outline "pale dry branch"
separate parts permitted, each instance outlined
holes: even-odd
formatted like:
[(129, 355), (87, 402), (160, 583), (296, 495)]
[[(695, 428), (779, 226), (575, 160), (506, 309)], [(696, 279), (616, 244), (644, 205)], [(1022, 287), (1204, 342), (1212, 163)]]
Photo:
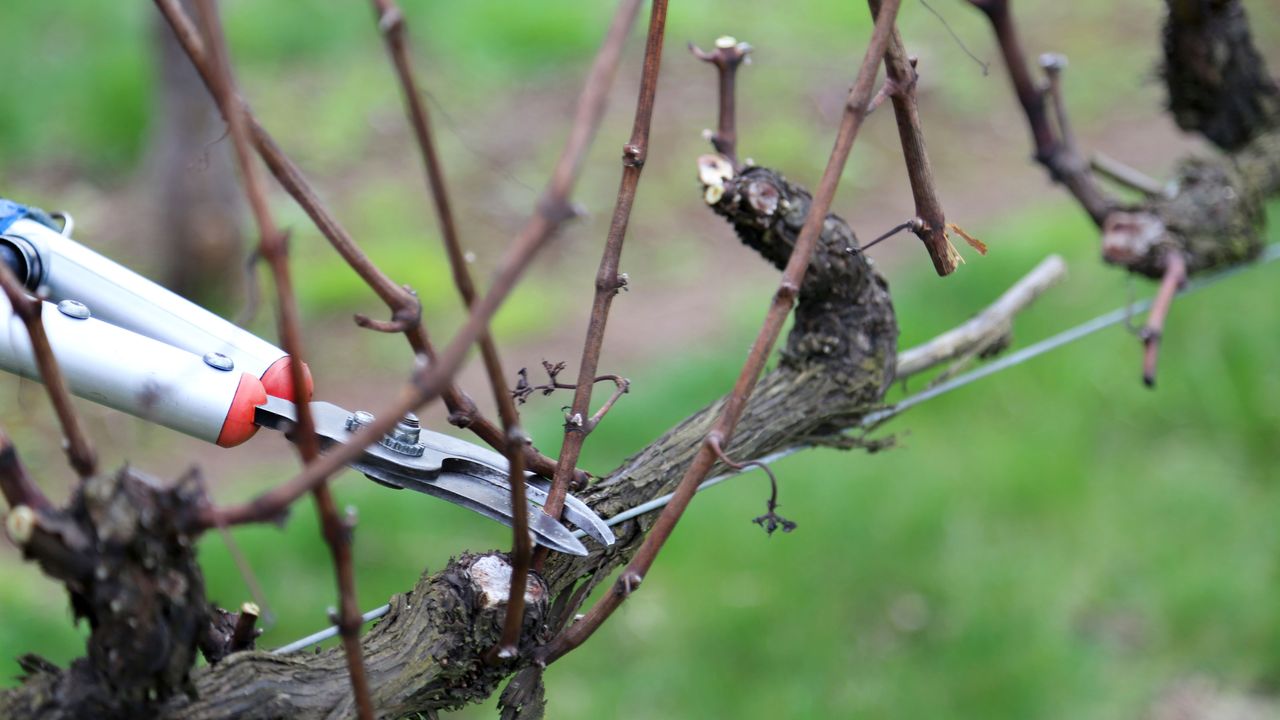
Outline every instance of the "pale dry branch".
[(1027, 308), (1039, 297), (1066, 278), (1067, 268), (1065, 261), (1057, 255), (1050, 255), (984, 310), (965, 323), (942, 334), (923, 344), (904, 351), (898, 357), (896, 379), (905, 379), (974, 352), (980, 352), (1001, 342), (1011, 331), (1013, 318)]

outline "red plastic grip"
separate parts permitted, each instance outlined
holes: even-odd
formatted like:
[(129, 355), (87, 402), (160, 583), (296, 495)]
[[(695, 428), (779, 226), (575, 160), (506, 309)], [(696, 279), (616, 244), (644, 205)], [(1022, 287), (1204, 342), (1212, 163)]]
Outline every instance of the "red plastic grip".
[(278, 358), (261, 376), (261, 383), (265, 389), (266, 394), (296, 403), (310, 401), (314, 388), (314, 383), (308, 366), (303, 362), (302, 367), (305, 383), (305, 397), (300, 399), (295, 397), (290, 370), (291, 360), (289, 356)]
[(254, 435), (259, 428), (254, 421), (256, 407), (266, 402), (268, 393), (260, 380), (247, 373), (243, 373), (216, 443), (223, 447), (233, 447), (246, 441)]

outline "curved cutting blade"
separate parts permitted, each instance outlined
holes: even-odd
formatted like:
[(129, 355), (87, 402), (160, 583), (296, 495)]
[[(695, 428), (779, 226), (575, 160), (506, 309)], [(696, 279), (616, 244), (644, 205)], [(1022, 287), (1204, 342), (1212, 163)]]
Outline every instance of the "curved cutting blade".
[[(564, 519), (581, 529), (586, 535), (606, 547), (613, 545), (616, 539), (610, 527), (584, 503), (579, 499), (571, 495), (566, 495), (564, 509)], [(510, 490), (507, 475), (493, 467), (458, 458), (452, 458), (444, 462), (445, 469), (452, 469), (486, 480), (508, 494)], [(551, 482), (540, 476), (526, 473), (526, 493), (528, 501), (539, 506), (545, 505)]]
[[(412, 490), (442, 499), (465, 508), (510, 527), (514, 522), (509, 494), (489, 483), (479, 482), (469, 475), (444, 472), (429, 480), (413, 476), (396, 474), (383, 467), (368, 466), (363, 463), (353, 463), (351, 466), (380, 484)], [(587, 548), (565, 527), (540, 511), (530, 508), (528, 512), (528, 526), (537, 543), (559, 552), (581, 556), (588, 555)]]
[[(456, 438), (425, 430), (420, 430), (422, 453), (416, 456), (401, 454), (379, 444), (368, 446), (360, 458), (348, 464), (377, 482), (391, 487), (415, 490), (461, 506), (508, 526), (512, 526), (513, 518), (505, 457)], [(588, 551), (573, 533), (540, 509), (546, 498), (546, 480), (531, 475), (525, 489), (532, 504), (527, 508), (530, 530), (539, 544), (567, 554), (586, 555)], [(331, 403), (311, 402), (317, 434), (322, 437), (326, 446), (349, 442), (353, 434), (346, 426), (351, 413)], [(565, 517), (603, 545), (611, 545), (615, 539), (608, 526), (581, 501), (570, 496), (566, 500)], [(297, 414), (293, 403), (269, 395), (267, 402), (257, 407), (255, 423), (290, 433)]]

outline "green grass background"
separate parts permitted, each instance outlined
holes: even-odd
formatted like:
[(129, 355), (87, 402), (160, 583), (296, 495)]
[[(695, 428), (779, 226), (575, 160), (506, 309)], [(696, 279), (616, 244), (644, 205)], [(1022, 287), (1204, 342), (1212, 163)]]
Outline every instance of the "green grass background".
[[(800, 523), (794, 534), (767, 538), (749, 519), (761, 513), (768, 487), (757, 473), (718, 487), (696, 501), (643, 588), (590, 643), (549, 670), (550, 717), (1133, 718), (1179, 679), (1202, 675), (1233, 690), (1268, 692), (1280, 683), (1280, 604), (1276, 599), (1280, 524), (1280, 314), (1273, 267), (1254, 270), (1175, 304), (1166, 333), (1158, 392), (1141, 387), (1139, 343), (1115, 328), (912, 410), (885, 429), (899, 435), (900, 448), (874, 456), (813, 450), (778, 463), (784, 515)], [(653, 159), (646, 170), (624, 265), (639, 281), (619, 303), (650, 302), (652, 288), (713, 286), (724, 307), (686, 309), (716, 314), (717, 333), (614, 363), (634, 388), (590, 441), (583, 464), (602, 472), (729, 387), (767, 303), (768, 269), (723, 273), (709, 243), (735, 244), (724, 228), (704, 220), (688, 172), (702, 141), (663, 124), (668, 116), (711, 122), (710, 78), (680, 47), (730, 32), (757, 45), (757, 62), (744, 74), (743, 148), (807, 183), (817, 179), (833, 134), (834, 118), (822, 108), (848, 84), (868, 26), (859, 2), (749, 4), (673, 2)], [(460, 318), (400, 118), (399, 101), (364, 2), (226, 0), (227, 28), (246, 94), (376, 258), (421, 292), (436, 335), (445, 338)], [(989, 208), (948, 207), (993, 248), (944, 281), (933, 277), (915, 246), (886, 262), (906, 347), (964, 320), (1051, 251), (1068, 259), (1072, 277), (1017, 321), (1017, 342), (1031, 342), (1151, 290), (1099, 264), (1093, 227), (1026, 159), (1026, 139), (999, 70), (984, 79), (919, 1), (907, 0), (902, 27), (936, 73), (923, 89), (935, 163), (955, 187), (986, 182), (995, 167), (1039, 188), (1033, 200)], [(574, 89), (608, 19), (611, 4), (576, 1), (431, 3), (404, 1), (421, 68), (440, 108), (441, 143), (482, 270), (527, 210), (562, 139)], [(0, 49), (11, 89), (0, 113), (0, 194), (62, 208), (79, 200), (99, 235), (113, 234), (115, 184), (142, 184), (152, 80), (149, 3), (11, 0), (0, 12), (10, 33)], [(1030, 47), (1069, 51), (1072, 112), (1087, 133), (1161, 97), (1152, 83), (1156, 13), (1140, 4), (1020, 2)], [(360, 508), (356, 549), (362, 606), (375, 607), (460, 551), (505, 546), (507, 531), (442, 503), (396, 496), (349, 473), (336, 487), (341, 501)], [(594, 214), (566, 235), (498, 319), (496, 334), (509, 347), (534, 346), (565, 323), (576, 337), (617, 177), (616, 151), (629, 125), (632, 57), (577, 196)], [(370, 385), (389, 391), (404, 373), (403, 344), (350, 331), (348, 313), (374, 307), (371, 296), (281, 195), (277, 211), (294, 229), (300, 291), (322, 385), (351, 397)], [(313, 512), (302, 503), (286, 526), (236, 529), (278, 617), (263, 643), (278, 645), (322, 626), (335, 589)], [(65, 663), (84, 648), (60, 589), (10, 552), (0, 556), (0, 675), (17, 674), (11, 658), (31, 650)], [(38, 387), (0, 383), (4, 425), (41, 481), (61, 496), (69, 479)], [(160, 476), (176, 476), (197, 446), (88, 407), (107, 468), (127, 459)], [(199, 454), (220, 498), (243, 497), (294, 472), (294, 460), (279, 441), (258, 439), (233, 460)], [(897, 157), (887, 116), (846, 173), (838, 206), (857, 222)], [(210, 535), (199, 547), (212, 596), (230, 606), (248, 597), (221, 537)], [(933, 2), (979, 56), (995, 60), (982, 25), (960, 2)], [(541, 447), (558, 445), (558, 397), (530, 403), (525, 418)], [(1277, 18), (1249, 2), (1263, 47), (1276, 47)], [(146, 250), (116, 237), (120, 252), (146, 265)], [(459, 715), (493, 716), (492, 704)], [(527, 116), (538, 126), (511, 132)]]

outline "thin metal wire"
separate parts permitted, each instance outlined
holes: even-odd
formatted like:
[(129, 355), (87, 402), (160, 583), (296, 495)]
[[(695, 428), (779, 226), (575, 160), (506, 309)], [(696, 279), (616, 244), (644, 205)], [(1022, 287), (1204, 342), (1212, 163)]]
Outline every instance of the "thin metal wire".
[[(331, 627), (312, 634), (289, 644), (273, 650), (271, 654), (286, 654), (297, 651), (336, 636), (339, 631), (335, 625)], [(367, 623), (382, 617), (388, 613), (390, 608), (388, 604), (362, 614), (362, 624)]]
[[(898, 414), (903, 411), (975, 381), (1022, 363), (1111, 326), (1126, 322), (1135, 315), (1150, 309), (1152, 299), (1143, 299), (1112, 311), (1019, 350), (1006, 354), (991, 362), (952, 379), (905, 398), (892, 406), (869, 414), (862, 419), (861, 427), (870, 427)], [(1280, 242), (1268, 246), (1255, 263), (1233, 267), (1189, 282), (1178, 294), (1189, 294), (1233, 276), (1249, 268), (1267, 264), (1280, 258)]]
[[(1004, 355), (989, 363), (922, 391), (908, 396), (893, 405), (870, 413), (862, 419), (856, 429), (872, 428), (909, 409), (976, 381), (1010, 368), (1104, 329), (1122, 323), (1150, 308), (1151, 299), (1144, 299), (1123, 306), (1016, 351)], [(1255, 262), (1234, 267), (1190, 281), (1178, 294), (1185, 295), (1215, 284), (1246, 270), (1280, 260), (1280, 242), (1269, 245)], [(614, 526), (664, 507), (674, 497), (673, 493), (655, 498), (608, 518), (605, 524)], [(274, 650), (272, 654), (287, 654), (336, 636), (339, 629), (331, 627)], [(774, 453), (756, 460), (768, 465), (814, 446), (803, 443)], [(697, 488), (698, 493), (752, 469), (745, 468), (708, 479)], [(384, 616), (390, 610), (388, 604), (364, 614), (364, 623)], [(577, 538), (585, 537), (585, 533), (579, 530), (574, 533)]]

